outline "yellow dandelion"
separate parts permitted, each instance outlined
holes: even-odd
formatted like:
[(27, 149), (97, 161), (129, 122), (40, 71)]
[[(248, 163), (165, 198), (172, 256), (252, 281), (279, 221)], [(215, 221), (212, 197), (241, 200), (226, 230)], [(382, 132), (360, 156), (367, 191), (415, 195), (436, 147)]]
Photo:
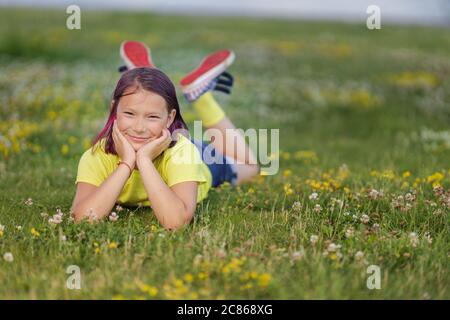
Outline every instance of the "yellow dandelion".
[(191, 283), (193, 281), (193, 277), (192, 274), (188, 273), (184, 275), (184, 280), (189, 283)]
[(118, 248), (118, 243), (114, 242), (110, 242), (112, 243), (109, 243), (108, 248), (110, 249), (114, 249)]
[(39, 237), (40, 235), (40, 234), (33, 226), (30, 231), (33, 236), (35, 237)]
[(67, 155), (69, 152), (69, 146), (67, 144), (63, 144), (65, 145), (62, 145), (61, 150), (61, 152), (63, 155)]
[(272, 278), (271, 275), (267, 273), (264, 273), (260, 275), (258, 279), (258, 285), (263, 288), (268, 286)]

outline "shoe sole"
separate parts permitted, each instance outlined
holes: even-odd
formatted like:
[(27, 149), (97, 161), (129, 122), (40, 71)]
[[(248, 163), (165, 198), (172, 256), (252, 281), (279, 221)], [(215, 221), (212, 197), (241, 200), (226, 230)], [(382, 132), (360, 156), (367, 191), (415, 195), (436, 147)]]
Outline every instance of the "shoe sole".
[(154, 64), (152, 62), (150, 54), (150, 49), (143, 44), (139, 42), (135, 41), (123, 41), (120, 47), (120, 56), (124, 61), (129, 70), (138, 67), (154, 67)]
[(182, 86), (182, 90), (188, 92), (197, 89), (203, 82), (212, 80), (218, 76), (223, 72), (234, 62), (235, 56), (234, 52), (229, 50), (222, 50), (224, 51), (219, 51), (210, 55), (203, 60), (198, 68), (190, 73), (186, 76), (180, 81), (180, 85)]

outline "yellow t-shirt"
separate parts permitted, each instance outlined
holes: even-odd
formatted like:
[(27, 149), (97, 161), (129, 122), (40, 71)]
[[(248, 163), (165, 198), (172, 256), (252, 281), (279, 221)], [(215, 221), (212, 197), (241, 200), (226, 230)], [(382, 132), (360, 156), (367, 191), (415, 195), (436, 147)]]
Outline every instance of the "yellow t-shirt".
[[(155, 167), (165, 182), (170, 187), (180, 182), (193, 181), (198, 181), (198, 186), (197, 203), (205, 199), (212, 184), (212, 175), (206, 164), (202, 161), (199, 150), (190, 140), (179, 133), (178, 140), (174, 146), (165, 150), (162, 154), (153, 161)], [(103, 139), (93, 153), (91, 148), (84, 152), (79, 162), (77, 176), (75, 183), (84, 182), (99, 186), (112, 174), (117, 167), (119, 160), (119, 155), (107, 154), (104, 149), (104, 143), (105, 139)], [(135, 206), (139, 205), (144, 206), (151, 206), (141, 177), (139, 171), (135, 169), (130, 176), (120, 194), (116, 203), (127, 205)]]

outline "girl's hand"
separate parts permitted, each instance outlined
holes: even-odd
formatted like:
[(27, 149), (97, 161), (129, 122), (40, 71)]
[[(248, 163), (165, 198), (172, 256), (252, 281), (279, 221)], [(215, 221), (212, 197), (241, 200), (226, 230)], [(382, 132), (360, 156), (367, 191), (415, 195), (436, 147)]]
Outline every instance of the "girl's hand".
[(172, 141), (170, 132), (168, 129), (164, 129), (161, 136), (159, 138), (153, 139), (148, 142), (139, 149), (136, 153), (136, 157), (140, 160), (144, 159), (148, 159), (152, 161), (160, 155), (163, 151), (167, 149), (171, 142)]
[(115, 120), (113, 126), (113, 130), (112, 135), (116, 151), (120, 158), (120, 160), (126, 162), (132, 168), (134, 168), (136, 163), (136, 152), (132, 146), (120, 131), (117, 126), (117, 120)]

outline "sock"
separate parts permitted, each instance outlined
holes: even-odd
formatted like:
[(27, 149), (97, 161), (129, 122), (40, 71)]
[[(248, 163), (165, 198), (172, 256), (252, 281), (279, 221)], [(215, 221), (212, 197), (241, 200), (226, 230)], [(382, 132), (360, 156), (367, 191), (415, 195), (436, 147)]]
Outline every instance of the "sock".
[(196, 100), (192, 103), (193, 107), (201, 121), (203, 122), (203, 126), (210, 127), (216, 124), (221, 121), (225, 117), (225, 113), (216, 101), (213, 96), (211, 92), (207, 92), (201, 96)]

